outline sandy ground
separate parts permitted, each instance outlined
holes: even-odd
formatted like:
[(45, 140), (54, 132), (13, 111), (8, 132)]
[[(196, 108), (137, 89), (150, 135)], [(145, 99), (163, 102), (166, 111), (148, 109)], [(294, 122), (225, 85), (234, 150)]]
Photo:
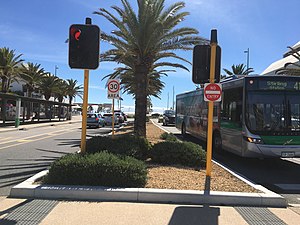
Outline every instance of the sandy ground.
[[(255, 189), (242, 181), (238, 179), (222, 168), (217, 165), (213, 163), (212, 166), (212, 172), (210, 182), (206, 182), (206, 173), (205, 169), (197, 170), (193, 168), (184, 167), (180, 166), (165, 166), (149, 164), (148, 169), (148, 180), (145, 188), (175, 189), (184, 190), (202, 190), (209, 187), (211, 191), (241, 192), (260, 192)], [(149, 122), (147, 125), (147, 138), (149, 142), (153, 144), (159, 141), (163, 141), (159, 137), (164, 132), (156, 126)], [(128, 126), (124, 131), (119, 133), (128, 132), (132, 131), (133, 127)]]

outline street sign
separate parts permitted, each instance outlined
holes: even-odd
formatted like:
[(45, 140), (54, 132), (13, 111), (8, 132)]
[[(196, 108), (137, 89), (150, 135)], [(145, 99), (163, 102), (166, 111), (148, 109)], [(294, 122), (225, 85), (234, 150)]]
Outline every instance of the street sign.
[(108, 90), (108, 99), (119, 99), (120, 95), (119, 94), (120, 88), (120, 84), (119, 80), (113, 79), (109, 79), (107, 84)]
[(220, 102), (221, 100), (222, 92), (222, 88), (221, 84), (217, 83), (206, 83), (204, 86), (204, 101)]

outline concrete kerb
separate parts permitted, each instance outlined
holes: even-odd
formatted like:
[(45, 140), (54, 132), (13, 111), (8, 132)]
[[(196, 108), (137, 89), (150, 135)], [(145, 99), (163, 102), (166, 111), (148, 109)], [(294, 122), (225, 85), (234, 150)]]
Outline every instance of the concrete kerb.
[(79, 186), (57, 185), (39, 185), (34, 183), (48, 173), (48, 170), (43, 171), (12, 188), (10, 193), (10, 197), (17, 198), (29, 198), (52, 199), (80, 200), (101, 201), (116, 201), (139, 202), (164, 203), (185, 204), (198, 204), (221, 205), (234, 206), (241, 205), (246, 206), (269, 207), (287, 207), (287, 202), (283, 197), (267, 189), (260, 185), (256, 185), (248, 180), (215, 161), (213, 161), (239, 179), (258, 190), (259, 190), (263, 193), (222, 192), (212, 191), (208, 193), (204, 193), (204, 191), (186, 190), (160, 189), (134, 188), (118, 188), (91, 186)]
[(134, 188), (117, 188), (94, 186), (82, 186), (60, 185), (41, 185), (35, 184), (35, 181), (39, 180), (49, 172), (45, 170), (17, 185), (12, 188), (9, 197), (16, 198), (50, 199), (78, 200), (101, 201), (121, 201), (147, 203), (162, 203), (185, 204), (204, 204), (215, 205), (238, 206), (275, 207), (287, 207), (287, 203), (283, 197), (268, 190), (266, 193), (252, 193), (230, 192), (222, 192), (212, 191), (208, 193), (204, 193), (204, 191), (186, 190), (160, 189)]

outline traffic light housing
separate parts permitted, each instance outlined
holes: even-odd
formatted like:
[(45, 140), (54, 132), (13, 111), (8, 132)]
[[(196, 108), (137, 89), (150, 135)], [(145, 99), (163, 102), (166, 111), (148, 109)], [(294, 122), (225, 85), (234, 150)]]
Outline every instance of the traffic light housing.
[[(210, 66), (211, 50), (211, 46), (209, 45), (197, 45), (194, 47), (193, 54), (193, 59), (192, 78), (193, 82), (197, 84), (209, 83), (210, 81)], [(220, 46), (217, 46), (216, 51), (215, 75), (215, 81), (213, 82), (218, 83), (220, 80), (220, 76), (221, 56), (221, 50)]]
[(100, 34), (100, 30), (98, 26), (89, 24), (85, 25), (81, 24), (74, 24), (70, 26), (69, 33), (69, 65), (71, 68), (84, 69), (95, 69), (99, 66), (99, 62)]

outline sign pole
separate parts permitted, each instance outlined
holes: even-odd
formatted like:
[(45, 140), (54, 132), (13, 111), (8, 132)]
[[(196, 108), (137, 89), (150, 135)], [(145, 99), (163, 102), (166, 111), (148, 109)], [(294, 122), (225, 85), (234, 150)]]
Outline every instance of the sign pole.
[(83, 98), (82, 115), (82, 125), (81, 142), (81, 149), (80, 153), (83, 154), (86, 152), (86, 138), (87, 120), (87, 116), (88, 98), (88, 91), (89, 75), (89, 71), (90, 70), (86, 69), (84, 71), (84, 89)]
[[(214, 102), (209, 100), (208, 105), (208, 122), (207, 141), (207, 153), (206, 172), (206, 176), (211, 177), (212, 163), (212, 150), (213, 122), (213, 112)], [(217, 30), (211, 30), (211, 50), (210, 69), (210, 83), (214, 83), (215, 75), (216, 54), (217, 42)]]
[(114, 138), (114, 132), (115, 134), (114, 127), (114, 97), (112, 100), (112, 138)]

